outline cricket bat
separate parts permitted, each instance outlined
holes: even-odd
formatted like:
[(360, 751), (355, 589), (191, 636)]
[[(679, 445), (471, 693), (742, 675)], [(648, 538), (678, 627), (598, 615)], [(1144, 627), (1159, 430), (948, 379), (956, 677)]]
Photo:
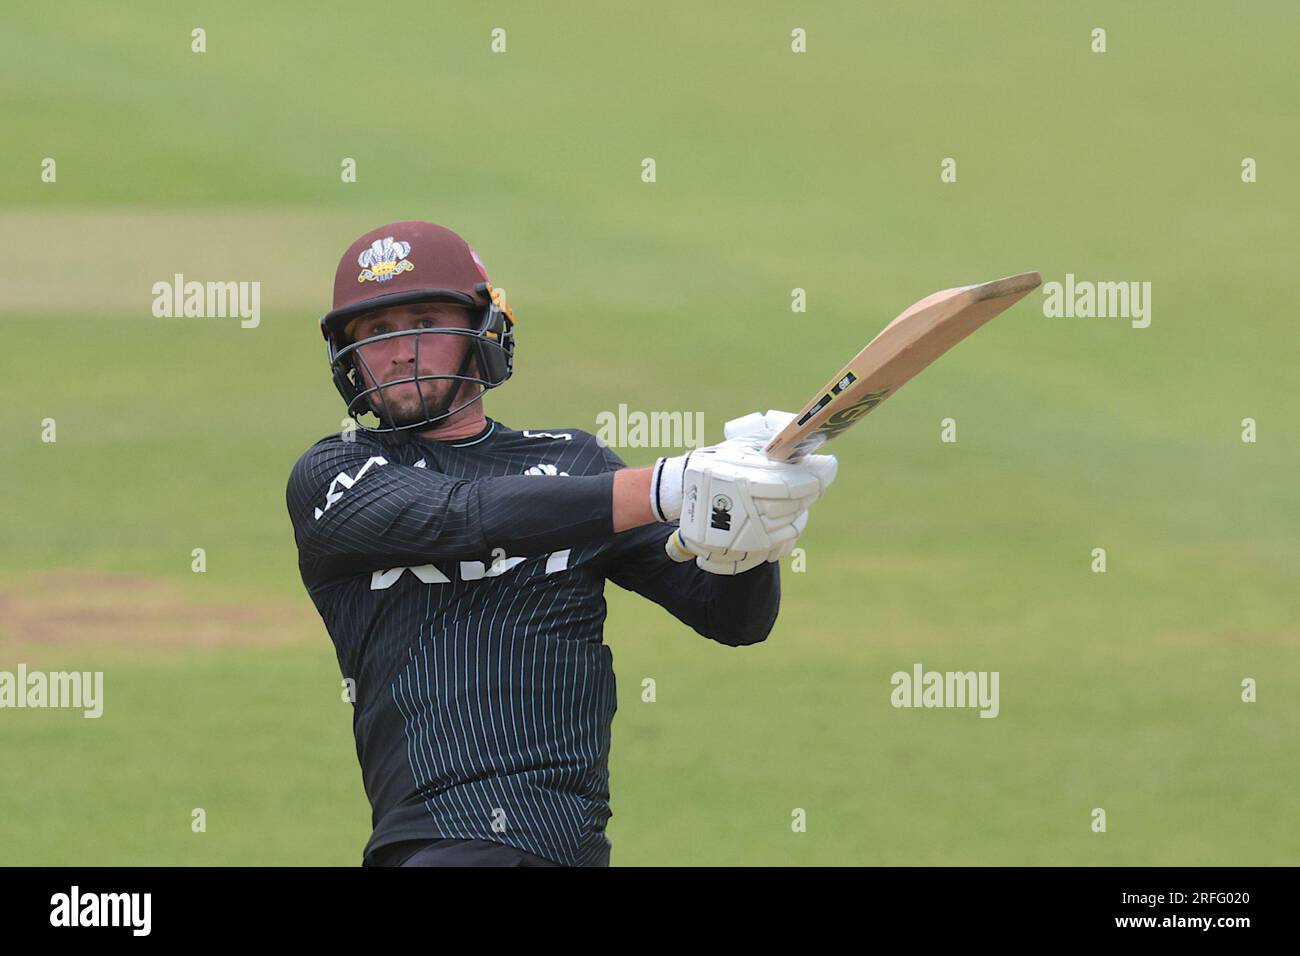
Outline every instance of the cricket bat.
[[(909, 306), (878, 334), (764, 447), (764, 453), (773, 460), (792, 461), (814, 452), (827, 442), (837, 437), (963, 339), (1041, 285), (1040, 273), (1029, 272), (984, 283), (938, 291)], [(669, 556), (680, 562), (694, 558), (677, 531), (664, 544)]]

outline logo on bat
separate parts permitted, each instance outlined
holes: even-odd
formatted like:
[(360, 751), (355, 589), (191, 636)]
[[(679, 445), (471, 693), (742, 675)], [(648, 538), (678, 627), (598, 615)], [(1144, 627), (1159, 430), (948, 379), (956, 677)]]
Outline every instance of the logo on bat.
[(829, 439), (850, 426), (884, 400), (889, 395), (889, 389), (883, 389), (878, 391), (865, 394), (852, 404), (833, 412), (819, 428), (817, 432)]
[(802, 454), (811, 452), (849, 427), (883, 401), (891, 391), (887, 388), (881, 390), (864, 394), (853, 403), (835, 411), (814, 431), (796, 445), (795, 454)]

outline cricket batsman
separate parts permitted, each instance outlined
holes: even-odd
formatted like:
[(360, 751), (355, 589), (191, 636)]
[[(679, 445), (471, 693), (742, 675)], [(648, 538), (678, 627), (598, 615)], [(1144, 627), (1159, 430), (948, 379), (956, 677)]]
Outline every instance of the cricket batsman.
[[(772, 629), (779, 607), (779, 564), (806, 527), (808, 510), (835, 478), (835, 458), (813, 454), (791, 464), (769, 461), (760, 449), (791, 417), (785, 413), (752, 414), (727, 423), (724, 442), (632, 469), (590, 433), (573, 427), (513, 428), (486, 416), (482, 396), (511, 378), (515, 349), (515, 317), (475, 251), (454, 231), (432, 223), (406, 220), (361, 235), (345, 252), (336, 270), (332, 309), (320, 320), (334, 383), (356, 425), (318, 441), (293, 466), (286, 493), (304, 585), (323, 619), (352, 699), (355, 742), (374, 827), (362, 860), (370, 866), (601, 866), (610, 863), (608, 753), (616, 699), (611, 652), (603, 642), (605, 580), (643, 595), (709, 640), (735, 647), (762, 642)], [(678, 562), (664, 552), (673, 533), (695, 558)]]

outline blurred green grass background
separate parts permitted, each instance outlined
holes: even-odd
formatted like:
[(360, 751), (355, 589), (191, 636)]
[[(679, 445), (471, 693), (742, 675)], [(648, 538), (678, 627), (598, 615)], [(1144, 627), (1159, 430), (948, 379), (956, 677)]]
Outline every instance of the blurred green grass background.
[[(1037, 268), (1046, 278), (1151, 281), (1154, 322), (1044, 318), (1036, 296), (979, 333), (835, 447), (841, 476), (810, 522), (805, 574), (783, 569), (783, 615), (765, 646), (736, 651), (713, 645), (611, 585), (608, 634), (621, 684), (612, 765), (615, 864), (1295, 864), (1300, 837), (1298, 576), (1300, 557), (1294, 302), (1298, 145), (1290, 49), (1300, 18), (1294, 5), (958, 4), (661, 4), (325, 7), (302, 4), (77, 4), (12, 12), (0, 42), (5, 149), (0, 155), (0, 317), (9, 342), (1, 439), (12, 480), (0, 521), (0, 586), (21, 591), (31, 576), (89, 570), (172, 580), (196, 601), (306, 607), (282, 495), (291, 462), (342, 418), (317, 329), (339, 252), (360, 232), (390, 219), (427, 218), (456, 228), (477, 247), (520, 316), (517, 376), (487, 400), (487, 413), (515, 427), (595, 426), (601, 409), (703, 410), (712, 441), (727, 418), (767, 407), (792, 409), (901, 308), (934, 289)], [(0, 863), (356, 863), (369, 826), (334, 657), (323, 628), (286, 644), (188, 648), (26, 641), (0, 618), (0, 667), (106, 669), (108, 715), (97, 722), (58, 712), (0, 711)], [(919, 661), (929, 669), (1000, 671), (1002, 714), (891, 709), (888, 676)], [(172, 275), (262, 282), (262, 322), (151, 318), (149, 286)], [(1259, 703), (1239, 702), (1242, 677), (1260, 681)], [(209, 810), (208, 833), (190, 834), (189, 810)], [(1109, 833), (1089, 832), (1091, 808), (1107, 808)], [(1089, 31), (1107, 28), (1109, 52), (1089, 53)], [(958, 420), (958, 444), (938, 442), (942, 418)], [(659, 449), (623, 449), (630, 465), (650, 464)], [(788, 51), (792, 28), (808, 30), (808, 54)], [(808, 289), (809, 312), (789, 312), (792, 288)], [(1109, 572), (1088, 572), (1094, 547), (1108, 549)], [(208, 573), (189, 573), (193, 547), (207, 548)], [(1257, 445), (1238, 439), (1244, 417), (1260, 422)], [(1259, 160), (1259, 183), (1239, 181), (1245, 156)], [(958, 182), (939, 183), (942, 158), (957, 158)], [(342, 158), (358, 160), (358, 182), (339, 182)], [(58, 420), (58, 443), (39, 442), (43, 418)], [(508, 53), (488, 52), (496, 26), (508, 30)], [(193, 27), (206, 28), (208, 53), (189, 52)], [(790, 833), (792, 809), (808, 811), (808, 833)], [(658, 182), (640, 182), (642, 158), (656, 158)], [(57, 184), (38, 177), (45, 156), (58, 160)], [(658, 702), (640, 703), (642, 679), (657, 680)]]

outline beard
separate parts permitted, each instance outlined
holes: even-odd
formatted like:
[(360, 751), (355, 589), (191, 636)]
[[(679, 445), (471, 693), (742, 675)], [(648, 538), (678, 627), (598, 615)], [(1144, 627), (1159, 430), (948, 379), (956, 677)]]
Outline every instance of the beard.
[(464, 386), (472, 383), (454, 379), (421, 379), (420, 381), (381, 386), (380, 390), (370, 395), (368, 400), (374, 413), (390, 427), (402, 427), (444, 417), (457, 406)]

